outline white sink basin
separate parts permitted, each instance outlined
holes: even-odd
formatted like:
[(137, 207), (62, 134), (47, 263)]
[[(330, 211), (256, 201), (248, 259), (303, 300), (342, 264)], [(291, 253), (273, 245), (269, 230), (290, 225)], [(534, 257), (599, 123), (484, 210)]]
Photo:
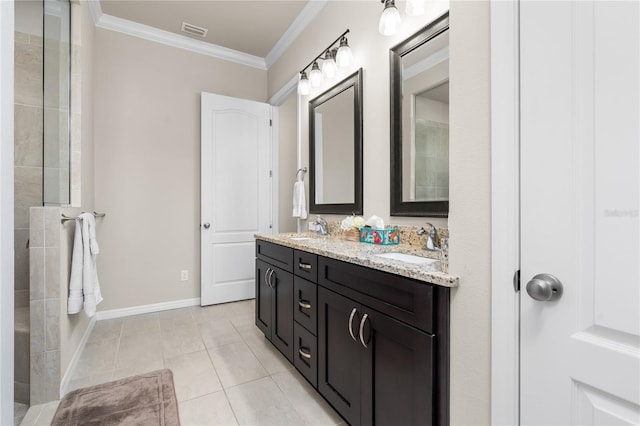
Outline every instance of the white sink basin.
[(311, 239), (311, 237), (289, 237), (288, 239), (296, 241), (307, 240)]
[(387, 259), (397, 260), (408, 263), (417, 264), (430, 264), (434, 263), (439, 262), (439, 260), (422, 257), (408, 254), (400, 253), (385, 253), (383, 254), (379, 254), (375, 255), (375, 256)]

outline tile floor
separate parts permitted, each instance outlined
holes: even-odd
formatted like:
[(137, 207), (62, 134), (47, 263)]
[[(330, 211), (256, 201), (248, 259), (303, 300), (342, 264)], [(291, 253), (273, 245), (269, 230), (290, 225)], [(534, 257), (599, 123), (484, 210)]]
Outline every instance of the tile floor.
[[(162, 368), (170, 368), (173, 372), (182, 426), (202, 425), (343, 425), (342, 420), (293, 367), (266, 339), (254, 324), (254, 300), (205, 307), (193, 307), (107, 320), (97, 322), (76, 367), (68, 391)], [(49, 424), (59, 401), (30, 408), (21, 424), (25, 426)]]

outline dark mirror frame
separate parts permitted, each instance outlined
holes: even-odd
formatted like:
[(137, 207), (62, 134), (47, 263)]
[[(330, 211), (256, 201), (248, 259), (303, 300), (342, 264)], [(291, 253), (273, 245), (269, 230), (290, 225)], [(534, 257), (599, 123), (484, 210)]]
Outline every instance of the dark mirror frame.
[[(310, 187), (309, 213), (363, 215), (363, 114), (362, 110), (363, 102), (362, 92), (363, 82), (363, 71), (361, 67), (359, 70), (309, 102), (309, 129)], [(316, 170), (315, 157), (315, 108), (347, 90), (354, 87), (354, 184), (354, 203), (344, 204), (316, 204), (315, 181)]]
[(449, 13), (447, 12), (401, 43), (390, 49), (390, 137), (391, 141), (390, 166), (391, 185), (390, 200), (390, 216), (411, 216), (448, 217), (449, 207), (449, 201), (403, 201), (402, 152), (402, 100), (403, 96), (402, 89), (402, 57), (408, 54), (449, 29)]

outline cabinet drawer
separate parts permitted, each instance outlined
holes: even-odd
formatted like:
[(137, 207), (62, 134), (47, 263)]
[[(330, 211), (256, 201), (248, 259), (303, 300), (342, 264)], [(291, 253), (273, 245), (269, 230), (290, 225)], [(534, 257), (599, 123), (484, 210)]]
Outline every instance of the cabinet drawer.
[(434, 332), (434, 322), (436, 314), (433, 303), (434, 294), (433, 285), (420, 282), (396, 275), (320, 256), (318, 260), (318, 284), (370, 307), (417, 328), (432, 333)]
[(298, 323), (294, 323), (294, 365), (301, 374), (306, 377), (309, 382), (317, 389), (317, 338)]
[(315, 336), (317, 333), (317, 285), (299, 277), (294, 277), (294, 319)]
[(317, 282), (317, 255), (303, 251), (295, 250), (294, 253), (294, 261), (293, 266), (295, 274), (308, 280), (312, 282)]
[(270, 264), (278, 267), (288, 272), (293, 272), (293, 249), (276, 244), (260, 240), (256, 240), (256, 257)]

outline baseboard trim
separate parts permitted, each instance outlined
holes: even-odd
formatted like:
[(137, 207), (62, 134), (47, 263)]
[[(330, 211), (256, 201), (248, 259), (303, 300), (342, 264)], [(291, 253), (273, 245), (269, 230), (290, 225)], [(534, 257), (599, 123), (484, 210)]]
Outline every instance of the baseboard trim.
[(97, 320), (95, 316), (90, 319), (89, 324), (86, 329), (80, 342), (61, 380), (59, 390), (61, 399), (67, 392), (67, 389), (72, 376), (81, 355), (85, 347)]
[(160, 303), (135, 306), (124, 308), (96, 312), (96, 318), (98, 321), (102, 320), (125, 317), (134, 315), (157, 312), (168, 310), (195, 306), (199, 306), (201, 302), (200, 298), (192, 298)]

